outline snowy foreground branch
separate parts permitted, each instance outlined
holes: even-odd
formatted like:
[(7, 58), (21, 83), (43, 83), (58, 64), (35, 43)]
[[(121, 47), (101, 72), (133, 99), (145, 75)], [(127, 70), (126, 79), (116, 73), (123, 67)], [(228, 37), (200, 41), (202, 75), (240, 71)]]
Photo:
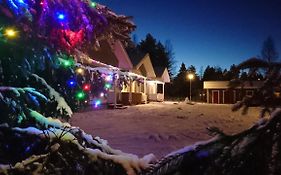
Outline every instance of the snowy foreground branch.
[[(98, 166), (99, 171), (93, 174), (104, 171), (110, 171), (107, 169), (111, 167), (111, 171), (119, 169), (119, 174), (124, 174), (133, 175), (148, 167), (150, 162), (155, 158), (152, 154), (140, 159), (136, 155), (128, 154), (122, 152), (111, 148), (107, 145), (106, 141), (99, 138), (93, 138), (78, 128), (70, 128), (66, 127), (62, 129), (52, 128), (45, 130), (40, 130), (34, 127), (22, 128), (14, 127), (16, 128), (11, 128), (6, 125), (2, 125), (0, 128), (0, 133), (5, 135), (7, 141), (1, 139), (1, 144), (11, 146), (8, 140), (9, 138), (24, 140), (31, 137), (33, 141), (28, 147), (33, 151), (37, 152), (37, 149), (41, 149), (40, 154), (36, 155), (30, 155), (25, 159), (11, 166), (2, 164), (0, 167), (0, 173), (10, 174), (10, 173), (31, 171), (36, 172), (40, 171), (41, 174), (50, 173), (50, 165), (46, 165), (47, 162), (54, 157), (59, 157), (53, 160), (57, 161), (61, 159), (69, 166), (75, 162), (84, 168), (88, 166), (94, 166), (87, 168), (91, 169)], [(70, 160), (66, 154), (72, 154), (73, 158), (78, 156), (78, 159), (84, 159), (77, 163), (76, 160)], [(62, 167), (58, 166), (56, 162), (52, 162), (53, 166), (57, 168), (53, 171), (62, 171), (58, 168), (65, 168), (68, 166)], [(67, 171), (66, 169), (61, 172)]]

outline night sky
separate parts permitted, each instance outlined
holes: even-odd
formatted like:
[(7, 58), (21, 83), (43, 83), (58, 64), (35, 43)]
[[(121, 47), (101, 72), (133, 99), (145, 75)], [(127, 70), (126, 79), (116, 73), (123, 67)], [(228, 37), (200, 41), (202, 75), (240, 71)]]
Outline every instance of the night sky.
[(246, 59), (251, 57), (260, 55), (260, 51), (264, 40), (269, 36), (273, 37), (279, 55), (281, 55), (281, 0), (168, 0), (100, 0), (99, 2), (107, 6), (117, 13), (133, 16), (137, 29), (135, 33), (139, 41), (143, 39), (147, 33), (151, 33), (155, 38), (165, 43), (166, 40), (170, 40), (173, 46), (177, 67), (183, 62), (188, 66), (191, 64), (196, 66), (198, 72), (202, 65), (205, 69), (206, 65), (219, 66), (223, 68), (228, 68), (232, 64), (237, 64)]

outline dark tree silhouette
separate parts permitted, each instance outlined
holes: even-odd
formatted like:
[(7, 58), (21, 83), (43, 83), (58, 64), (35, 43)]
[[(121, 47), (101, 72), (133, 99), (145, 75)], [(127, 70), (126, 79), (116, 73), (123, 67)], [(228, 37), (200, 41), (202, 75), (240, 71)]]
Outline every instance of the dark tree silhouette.
[(170, 76), (174, 75), (173, 74), (174, 58), (172, 47), (171, 43), (167, 41), (165, 47), (161, 42), (156, 40), (151, 34), (147, 34), (146, 38), (139, 43), (138, 47), (141, 51), (145, 53), (149, 53), (152, 63), (154, 67), (167, 67)]
[(206, 81), (210, 81), (223, 80), (223, 73), (221, 68), (219, 67), (213, 67), (207, 66), (203, 74), (203, 80)]
[(187, 94), (188, 89), (186, 75), (187, 75), (187, 71), (186, 67), (184, 63), (182, 63), (180, 69), (178, 73), (174, 79), (172, 83), (173, 83), (171, 87), (171, 93), (170, 91), (171, 96), (178, 97), (185, 97), (189, 94)]
[(276, 50), (274, 42), (272, 38), (270, 37), (268, 37), (263, 43), (262, 49), (261, 51), (261, 55), (263, 59), (269, 62), (273, 62), (277, 60), (278, 58), (278, 52)]

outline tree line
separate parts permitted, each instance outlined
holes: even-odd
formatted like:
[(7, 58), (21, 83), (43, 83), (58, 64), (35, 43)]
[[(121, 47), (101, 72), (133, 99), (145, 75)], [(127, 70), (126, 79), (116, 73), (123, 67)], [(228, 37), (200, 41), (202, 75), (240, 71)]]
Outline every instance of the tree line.
[[(203, 85), (203, 81), (229, 81), (235, 79), (239, 79), (245, 81), (259, 81), (264, 79), (264, 70), (258, 71), (254, 69), (246, 69), (242, 70), (238, 68), (238, 66), (234, 64), (229, 67), (229, 69), (224, 69), (218, 66), (212, 66), (208, 65), (203, 71), (203, 67), (198, 71), (194, 65), (190, 65), (187, 67), (183, 62), (181, 65), (178, 72), (176, 74), (175, 67), (175, 60), (174, 53), (172, 45), (170, 41), (166, 41), (164, 44), (153, 37), (152, 34), (147, 34), (145, 39), (138, 42), (135, 36), (128, 48), (134, 49), (144, 53), (149, 53), (152, 63), (154, 67), (167, 67), (169, 74), (171, 78), (171, 83), (165, 85), (166, 97), (175, 98), (182, 98), (189, 97), (190, 81), (187, 76), (190, 73), (194, 75), (194, 79), (191, 80), (191, 94), (194, 100), (204, 100)], [(262, 59), (270, 63), (277, 61), (278, 57), (274, 42), (272, 37), (268, 37), (263, 43), (260, 55), (257, 59)]]

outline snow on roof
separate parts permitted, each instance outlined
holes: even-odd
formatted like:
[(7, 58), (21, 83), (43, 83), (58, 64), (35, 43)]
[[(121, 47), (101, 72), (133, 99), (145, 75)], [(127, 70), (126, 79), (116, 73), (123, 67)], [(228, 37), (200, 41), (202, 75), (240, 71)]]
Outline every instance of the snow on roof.
[[(204, 85), (203, 88), (206, 89), (228, 89), (229, 87), (229, 82), (231, 81), (204, 81)], [(255, 81), (249, 82), (251, 81), (247, 81), (242, 85), (244, 85), (243, 88), (246, 89), (257, 89), (261, 87), (263, 83), (263, 81)], [(237, 87), (235, 88), (241, 88), (241, 86)]]
[(124, 47), (120, 40), (116, 40), (118, 41), (114, 42), (113, 49), (115, 55), (118, 60), (118, 67), (126, 70), (131, 70), (133, 67), (133, 65), (130, 58), (129, 57), (125, 49), (124, 48)]

